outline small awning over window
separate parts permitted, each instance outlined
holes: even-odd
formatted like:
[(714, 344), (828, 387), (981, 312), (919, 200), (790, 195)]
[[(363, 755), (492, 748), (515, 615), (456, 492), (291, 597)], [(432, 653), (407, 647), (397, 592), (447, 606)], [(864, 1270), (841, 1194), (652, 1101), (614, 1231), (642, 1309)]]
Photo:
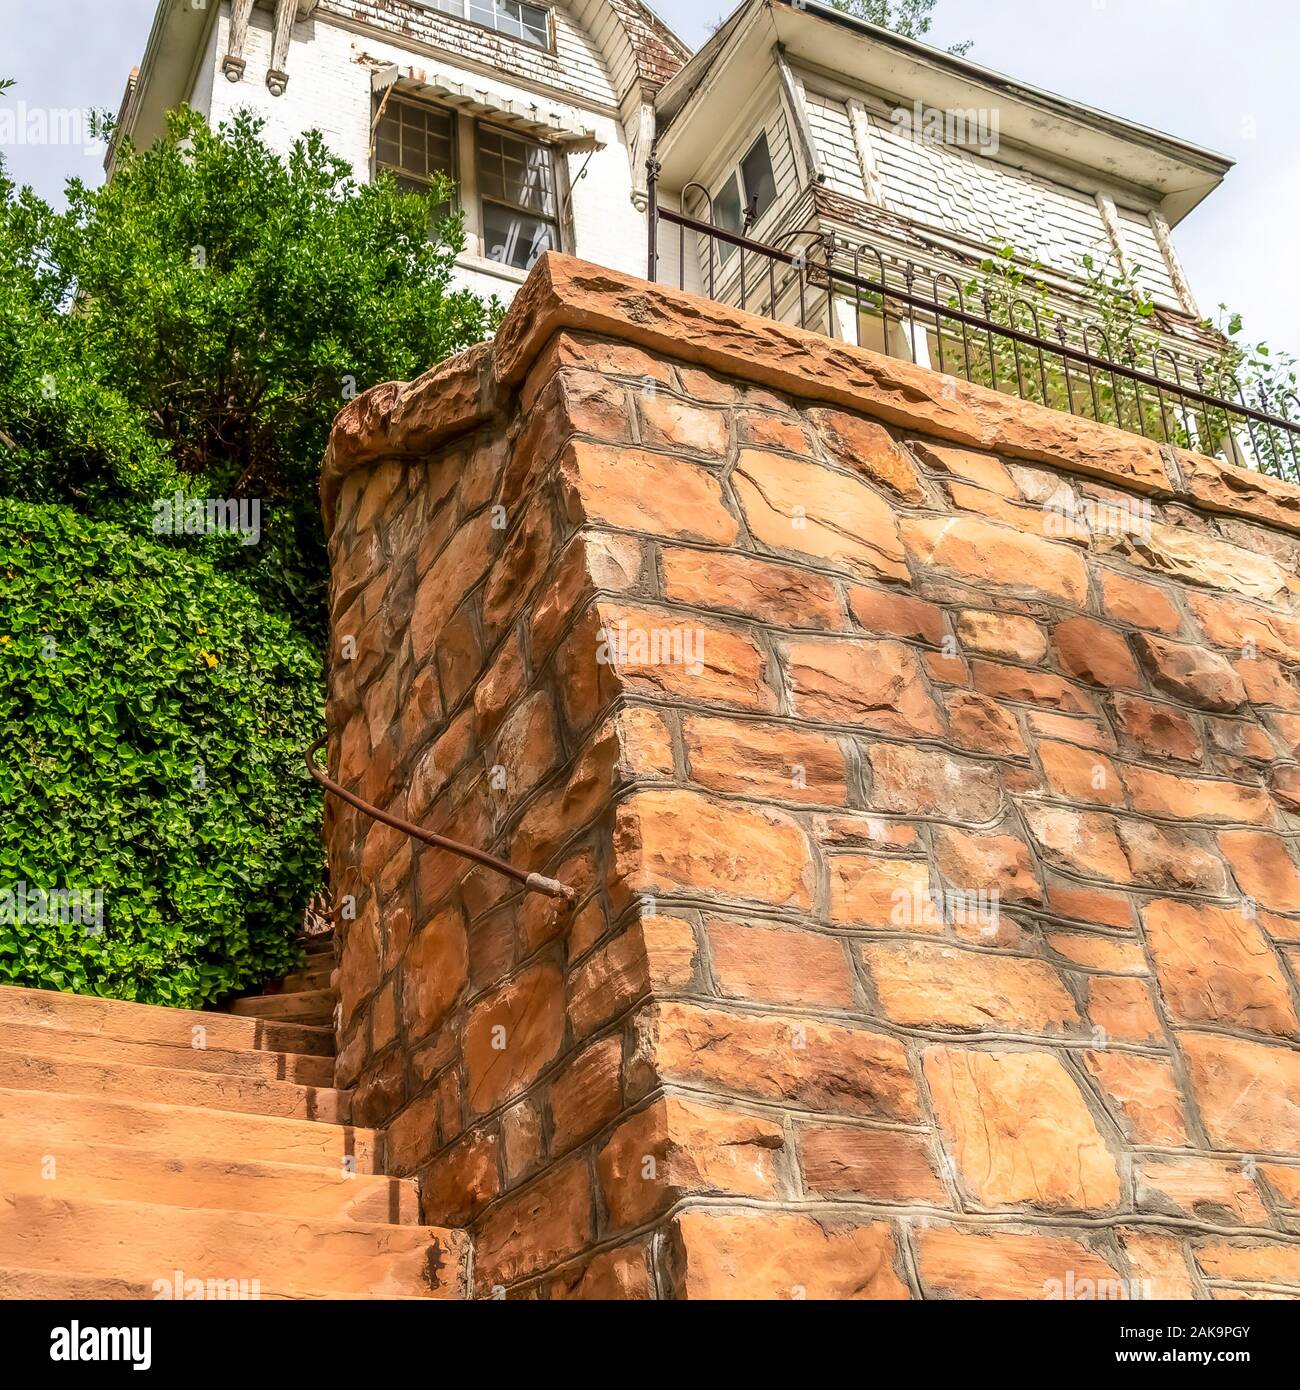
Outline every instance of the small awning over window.
[(510, 97), (478, 81), (465, 82), (434, 70), (387, 65), (375, 70), (372, 77), (373, 89), (379, 94), (391, 89), (403, 95), (427, 98), (456, 108), (471, 116), (489, 118), (496, 123), (533, 139), (564, 146), (577, 153), (602, 148), (604, 143), (591, 128), (580, 123), (577, 112), (547, 103)]

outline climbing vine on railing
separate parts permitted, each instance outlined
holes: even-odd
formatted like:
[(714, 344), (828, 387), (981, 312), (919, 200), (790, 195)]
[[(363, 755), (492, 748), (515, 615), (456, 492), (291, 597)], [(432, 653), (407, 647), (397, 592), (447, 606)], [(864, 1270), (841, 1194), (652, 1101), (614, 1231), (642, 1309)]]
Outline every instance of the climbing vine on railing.
[[(1003, 244), (962, 287), (962, 303), (976, 308), (991, 322), (1068, 343), (1109, 361), (1140, 368), (1179, 385), (1272, 414), (1300, 419), (1298, 364), (1292, 355), (1243, 340), (1243, 317), (1220, 304), (1218, 319), (1201, 321), (1202, 347), (1196, 352), (1163, 326), (1158, 307), (1135, 268), (1122, 269), (1091, 254), (1081, 257), (1078, 268), (1082, 308), (1065, 314), (1051, 292), (1042, 263), (1019, 255), (1013, 245)], [(1086, 391), (1073, 381), (1064, 359), (1028, 364), (1024, 350), (1009, 338), (975, 336), (970, 348), (972, 379), (995, 388), (1015, 384), (1021, 396), (1092, 418), (1137, 429), (1148, 436), (1232, 458), (1285, 476), (1290, 468), (1289, 442), (1213, 408), (1191, 411), (1116, 374), (1090, 376)], [(945, 325), (946, 345), (955, 346), (955, 330)]]

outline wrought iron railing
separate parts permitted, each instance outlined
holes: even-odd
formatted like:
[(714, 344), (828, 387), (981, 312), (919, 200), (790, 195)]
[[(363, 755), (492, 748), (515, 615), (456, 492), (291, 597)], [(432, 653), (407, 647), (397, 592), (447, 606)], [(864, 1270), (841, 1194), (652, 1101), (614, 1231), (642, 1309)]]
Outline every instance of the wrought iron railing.
[[(698, 288), (713, 299), (917, 362), (996, 390), (1300, 483), (1300, 397), (1290, 390), (1272, 395), (1261, 385), (1247, 390), (1210, 350), (1200, 351), (1171, 334), (1107, 330), (1105, 325), (1045, 302), (1035, 303), (989, 279), (976, 283), (834, 235), (807, 230), (788, 233), (782, 246), (769, 245), (660, 204), (654, 161), (649, 180), (649, 279), (658, 282), (667, 246), (664, 228), (674, 229), (678, 288)], [(707, 206), (708, 191), (693, 185), (696, 195)]]

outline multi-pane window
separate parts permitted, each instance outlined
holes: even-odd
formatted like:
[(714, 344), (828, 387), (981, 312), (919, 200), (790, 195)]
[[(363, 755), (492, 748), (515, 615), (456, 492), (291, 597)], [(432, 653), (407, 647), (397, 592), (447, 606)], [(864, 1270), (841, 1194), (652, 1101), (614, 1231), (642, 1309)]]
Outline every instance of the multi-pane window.
[[(476, 127), (476, 157), (474, 169), (465, 175), (466, 193), (473, 201), (476, 186), (480, 224), (475, 228), (473, 205), (466, 210), (470, 233), (479, 232), (485, 257), (526, 272), (548, 250), (560, 248), (557, 172), (551, 147), (482, 123)], [(457, 157), (460, 117), (444, 108), (392, 97), (385, 106), (376, 131), (376, 162), (378, 170), (391, 173), (403, 191), (425, 193), (440, 173), (458, 182)], [(435, 210), (434, 221), (450, 214), (454, 205), (448, 202)]]
[[(427, 193), (432, 180), (440, 173), (455, 179), (456, 116), (445, 109), (394, 98), (387, 103), (376, 133), (376, 160), (379, 168), (391, 172), (405, 192)], [(437, 209), (440, 215), (451, 211), (450, 204)]]
[[(747, 235), (776, 200), (776, 186), (766, 133), (762, 131), (741, 162), (738, 170), (730, 174), (713, 199), (713, 217), (716, 225), (738, 235)], [(730, 260), (736, 248), (726, 243), (720, 243), (720, 255), (723, 265)]]
[(550, 47), (549, 11), (541, 6), (525, 3), (520, 0), (432, 0), (434, 8), (448, 14), (469, 20), (511, 37), (541, 48)]
[(482, 230), (485, 253), (490, 259), (526, 271), (547, 251), (559, 248), (558, 205), (554, 164), (550, 148), (542, 144), (513, 136), (489, 126), (479, 125), (477, 143), (477, 175), (482, 208)]

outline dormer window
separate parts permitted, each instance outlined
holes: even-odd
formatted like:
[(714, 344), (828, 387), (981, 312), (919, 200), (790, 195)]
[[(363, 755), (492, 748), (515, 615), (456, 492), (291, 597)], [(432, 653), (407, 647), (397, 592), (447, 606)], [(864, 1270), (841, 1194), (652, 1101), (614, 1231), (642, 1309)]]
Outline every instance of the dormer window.
[(433, 7), (442, 12), (484, 26), (504, 35), (543, 49), (550, 48), (550, 14), (547, 8), (517, 0), (432, 0)]

